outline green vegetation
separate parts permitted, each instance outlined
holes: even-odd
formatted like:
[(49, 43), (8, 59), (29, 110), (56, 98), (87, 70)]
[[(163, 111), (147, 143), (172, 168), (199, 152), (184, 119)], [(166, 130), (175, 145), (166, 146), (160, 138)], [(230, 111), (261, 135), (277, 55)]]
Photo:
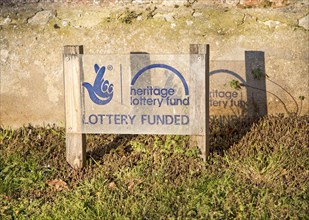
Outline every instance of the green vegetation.
[(131, 24), (133, 20), (137, 19), (138, 17), (142, 15), (142, 13), (138, 13), (134, 11), (129, 11), (131, 10), (127, 9), (126, 10), (119, 18), (121, 22), (127, 24)]
[(265, 74), (264, 74), (262, 69), (259, 67), (257, 68), (256, 68), (252, 70), (252, 74), (254, 78), (255, 79), (259, 80), (263, 77), (264, 77)]
[(230, 86), (232, 89), (239, 90), (241, 89), (241, 84), (238, 80), (234, 80), (234, 79), (230, 81)]
[(131, 135), (87, 135), (88, 154), (87, 167), (81, 171), (75, 171), (69, 167), (65, 161), (65, 138), (64, 129), (52, 126), (42, 128), (29, 126), (14, 130), (0, 128), (0, 219), (235, 219), (308, 219), (309, 153), (308, 143), (309, 115), (287, 117), (279, 116), (268, 116), (258, 121), (239, 120), (228, 123), (211, 122), (210, 130), (211, 158), (206, 164), (198, 158), (198, 148), (188, 146), (189, 136)]

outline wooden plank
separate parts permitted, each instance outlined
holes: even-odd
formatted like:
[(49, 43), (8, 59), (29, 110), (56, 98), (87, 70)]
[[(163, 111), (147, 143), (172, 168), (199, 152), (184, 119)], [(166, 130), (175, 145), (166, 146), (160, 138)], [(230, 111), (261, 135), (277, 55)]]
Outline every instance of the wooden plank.
[(81, 169), (85, 165), (86, 157), (86, 151), (85, 136), (82, 132), (81, 92), (81, 84), (82, 62), (80, 55), (83, 54), (83, 46), (72, 46), (64, 46), (64, 74), (65, 96), (66, 137), (66, 160), (73, 168), (77, 169)]
[[(201, 156), (204, 161), (206, 161), (209, 155), (209, 45), (191, 44), (190, 47), (190, 59), (191, 77), (193, 77), (196, 84), (196, 88), (200, 91), (195, 91), (195, 95), (193, 113), (194, 117), (193, 121), (194, 125), (198, 127), (195, 129), (201, 130), (203, 134), (199, 135), (192, 135), (190, 138), (190, 146), (198, 146), (201, 151)], [(202, 67), (196, 67), (200, 65)], [(203, 70), (203, 73), (199, 72)]]

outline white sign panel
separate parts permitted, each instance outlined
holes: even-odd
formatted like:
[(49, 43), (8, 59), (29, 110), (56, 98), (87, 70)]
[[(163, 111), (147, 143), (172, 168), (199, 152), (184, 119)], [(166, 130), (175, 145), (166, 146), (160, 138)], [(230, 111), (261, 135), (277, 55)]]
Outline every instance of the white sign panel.
[(205, 55), (201, 54), (165, 55), (154, 55), (133, 53), (128, 55), (81, 55), (83, 65), (82, 66), (81, 86), (82, 96), (82, 126), (80, 133), (151, 134), (170, 134), (205, 135), (205, 112), (202, 105), (195, 105), (201, 97), (205, 97), (206, 88), (201, 87), (200, 81), (205, 79)]

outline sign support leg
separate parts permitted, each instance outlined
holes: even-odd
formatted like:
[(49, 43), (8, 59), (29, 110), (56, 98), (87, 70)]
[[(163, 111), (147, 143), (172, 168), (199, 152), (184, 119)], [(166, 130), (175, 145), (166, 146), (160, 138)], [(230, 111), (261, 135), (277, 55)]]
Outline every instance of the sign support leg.
[(82, 169), (85, 165), (86, 157), (86, 153), (85, 134), (82, 134), (82, 116), (81, 111), (82, 107), (81, 98), (81, 84), (82, 64), (82, 60), (80, 55), (83, 54), (83, 46), (64, 46), (64, 74), (65, 96), (65, 105), (66, 139), (66, 159), (69, 164), (75, 169)]
[[(194, 126), (200, 127), (204, 127), (203, 135), (194, 135), (190, 137), (190, 146), (198, 146), (201, 151), (201, 156), (204, 161), (206, 161), (209, 155), (209, 45), (195, 44), (190, 44), (190, 59), (191, 77), (193, 77), (196, 84), (196, 88), (198, 88), (201, 93), (197, 93), (195, 90), (195, 99), (193, 104), (194, 106), (193, 110), (193, 114), (195, 118), (193, 120)], [(201, 65), (205, 65), (205, 68), (195, 68), (195, 66), (200, 65), (200, 62), (205, 62)], [(196, 72), (204, 69), (204, 73)], [(203, 126), (201, 126), (201, 123), (204, 123)]]

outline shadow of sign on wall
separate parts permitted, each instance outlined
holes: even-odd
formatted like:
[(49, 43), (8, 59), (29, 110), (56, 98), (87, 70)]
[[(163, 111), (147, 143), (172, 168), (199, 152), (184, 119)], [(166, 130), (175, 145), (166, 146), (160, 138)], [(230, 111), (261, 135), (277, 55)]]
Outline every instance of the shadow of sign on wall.
[(213, 119), (217, 119), (222, 122), (235, 120), (241, 118), (258, 118), (267, 114), (266, 78), (265, 67), (265, 59), (264, 52), (260, 51), (245, 51), (245, 61), (238, 61), (214, 60), (210, 62), (211, 69), (210, 74), (210, 98), (209, 102), (211, 118)]

